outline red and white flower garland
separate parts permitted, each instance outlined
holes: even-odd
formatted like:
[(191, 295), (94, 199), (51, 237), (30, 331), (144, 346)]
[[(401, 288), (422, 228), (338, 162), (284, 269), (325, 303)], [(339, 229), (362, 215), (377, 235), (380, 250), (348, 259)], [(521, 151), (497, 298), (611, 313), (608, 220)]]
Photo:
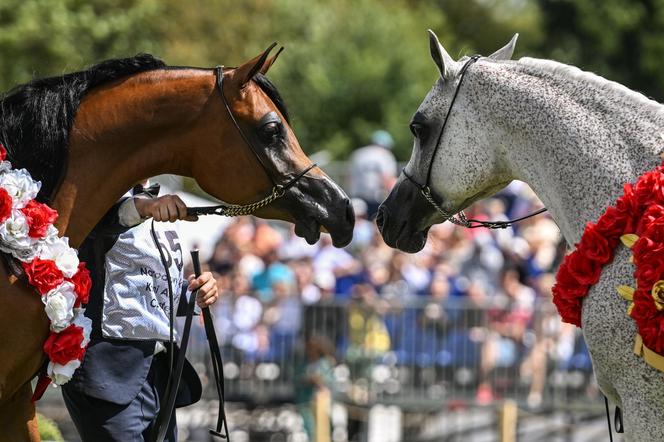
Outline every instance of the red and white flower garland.
[(11, 163), (6, 160), (7, 150), (0, 143), (0, 250), (11, 255), (21, 263), (29, 282), (40, 295), (50, 322), (50, 333), (43, 348), (50, 361), (47, 368), (48, 377), (58, 386), (69, 381), (81, 363), (90, 337), (91, 320), (84, 316), (83, 304), (87, 304), (91, 285), (90, 275), (83, 262), (79, 262), (76, 250), (70, 247), (66, 237), (59, 237), (58, 231), (53, 225), (57, 218), (57, 212), (46, 205), (35, 200), (41, 186), (40, 182), (34, 181), (25, 169), (13, 169)]
[(595, 224), (588, 223), (580, 241), (573, 252), (566, 256), (558, 271), (553, 289), (553, 300), (563, 320), (581, 327), (581, 311), (582, 301), (591, 286), (599, 281), (602, 268), (613, 259), (615, 248), (621, 241), (632, 250), (632, 260), (636, 267), (634, 274), (637, 287), (617, 286), (618, 293), (630, 302), (626, 313), (635, 320), (638, 331), (646, 347), (659, 354), (664, 354), (664, 165), (642, 175), (635, 184), (626, 184), (622, 195), (613, 206), (608, 207)]

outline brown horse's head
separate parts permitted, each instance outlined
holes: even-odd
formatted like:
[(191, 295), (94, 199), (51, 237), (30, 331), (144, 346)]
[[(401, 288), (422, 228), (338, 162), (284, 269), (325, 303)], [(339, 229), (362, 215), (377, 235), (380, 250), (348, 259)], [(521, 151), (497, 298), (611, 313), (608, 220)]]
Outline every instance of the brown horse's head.
[(313, 244), (318, 238), (322, 227), (329, 232), (336, 246), (344, 246), (351, 240), (354, 221), (354, 214), (347, 195), (319, 167), (312, 167), (312, 162), (303, 152), (291, 128), (287, 112), (275, 87), (264, 76), (279, 54), (267, 58), (274, 44), (268, 50), (237, 68), (217, 73), (216, 91), (211, 97), (205, 113), (197, 123), (200, 142), (193, 148), (191, 168), (193, 176), (205, 191), (226, 202), (237, 204), (257, 202), (277, 189), (284, 188), (284, 195), (256, 212), (256, 216), (285, 220), (295, 223), (295, 232)]

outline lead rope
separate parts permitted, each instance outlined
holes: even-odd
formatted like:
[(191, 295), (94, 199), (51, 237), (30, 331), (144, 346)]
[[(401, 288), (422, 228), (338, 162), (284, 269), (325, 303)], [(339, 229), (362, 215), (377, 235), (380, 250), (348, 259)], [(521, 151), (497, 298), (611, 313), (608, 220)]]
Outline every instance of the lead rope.
[(605, 395), (604, 397), (605, 407), (607, 422), (609, 434), (609, 442), (613, 442), (612, 429), (610, 417), (609, 404), (608, 399)]
[[(169, 347), (172, 351), (170, 357), (169, 375), (167, 385), (159, 412), (154, 422), (150, 437), (150, 442), (162, 442), (168, 429), (171, 417), (173, 413), (182, 372), (184, 365), (195, 304), (198, 289), (192, 292), (187, 303), (185, 323), (183, 329), (181, 347), (178, 352), (177, 361), (174, 368), (172, 363), (174, 350), (173, 290), (170, 281), (170, 275), (165, 258), (154, 229), (154, 219), (152, 229), (153, 238), (160, 253), (160, 257), (168, 279), (170, 310), (170, 333), (171, 341)], [(215, 379), (220, 405), (217, 423), (217, 432), (211, 429), (210, 433), (229, 441), (228, 428), (224, 409), (223, 366), (209, 308), (203, 310), (206, 333), (210, 346)], [(195, 277), (200, 277), (201, 271), (198, 250), (192, 250), (191, 254)], [(226, 433), (221, 434), (222, 427)], [(216, 346), (216, 352), (212, 349)]]
[(174, 322), (174, 293), (169, 271), (163, 251), (160, 243), (158, 240), (154, 224), (155, 222), (153, 218), (151, 221), (151, 234), (154, 242), (159, 252), (160, 258), (167, 277), (167, 285), (169, 293), (169, 322), (170, 326), (169, 335), (169, 376), (168, 376), (166, 392), (169, 390), (172, 380), (172, 374), (174, 366), (174, 330), (173, 326)]

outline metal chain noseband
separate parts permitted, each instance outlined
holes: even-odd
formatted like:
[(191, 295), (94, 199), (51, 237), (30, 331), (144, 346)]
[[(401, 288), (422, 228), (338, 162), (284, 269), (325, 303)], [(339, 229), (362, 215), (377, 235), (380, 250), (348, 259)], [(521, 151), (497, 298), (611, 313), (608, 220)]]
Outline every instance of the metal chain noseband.
[(216, 215), (230, 217), (249, 215), (284, 196), (286, 191), (311, 170), (318, 165), (313, 163), (299, 173), (293, 178), (285, 184), (278, 184), (256, 149), (239, 125), (225, 96), (223, 90), (223, 66), (218, 66), (214, 68), (216, 80), (216, 86), (221, 96), (225, 108), (233, 124), (244, 141), (250, 149), (256, 158), (273, 185), (271, 193), (259, 201), (243, 205), (224, 203), (215, 206), (195, 207), (187, 207), (187, 214), (191, 216), (206, 215)]
[(459, 82), (453, 96), (435, 145), (428, 168), (427, 173), (426, 181), (424, 185), (419, 183), (403, 169), (402, 172), (409, 181), (418, 187), (422, 195), (439, 214), (443, 216), (445, 220), (462, 227), (469, 228), (476, 228), (483, 227), (491, 229), (504, 229), (515, 223), (540, 214), (548, 210), (546, 208), (542, 208), (530, 214), (516, 219), (505, 221), (488, 221), (468, 219), (463, 211), (458, 212), (456, 215), (447, 213), (442, 207), (434, 198), (429, 183), (435, 157), (442, 141), (442, 137), (450, 116), (463, 82), (466, 71), (482, 56), (474, 55), (462, 67), (459, 74)]
[(275, 186), (273, 189), (271, 194), (257, 202), (243, 205), (227, 204), (226, 203), (215, 206), (197, 207), (188, 207), (187, 211), (189, 215), (215, 215), (231, 217), (239, 216), (250, 215), (259, 209), (268, 205), (285, 194), (285, 189), (281, 186)]

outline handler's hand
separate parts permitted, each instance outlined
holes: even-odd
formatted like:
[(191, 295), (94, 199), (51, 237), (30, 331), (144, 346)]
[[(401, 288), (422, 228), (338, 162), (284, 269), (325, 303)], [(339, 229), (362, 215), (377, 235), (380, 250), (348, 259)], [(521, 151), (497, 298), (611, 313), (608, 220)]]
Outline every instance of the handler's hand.
[(197, 297), (196, 300), (198, 305), (202, 308), (209, 307), (217, 301), (218, 297), (218, 289), (216, 280), (210, 272), (204, 272), (197, 278), (192, 275), (188, 277), (189, 285), (188, 289), (193, 292), (194, 290), (198, 289)]
[(167, 221), (174, 222), (178, 220), (196, 221), (199, 217), (195, 216), (187, 216), (187, 208), (184, 202), (176, 195), (166, 195), (156, 198), (137, 198), (133, 200), (137, 211), (141, 217), (146, 218), (151, 217), (156, 221)]

